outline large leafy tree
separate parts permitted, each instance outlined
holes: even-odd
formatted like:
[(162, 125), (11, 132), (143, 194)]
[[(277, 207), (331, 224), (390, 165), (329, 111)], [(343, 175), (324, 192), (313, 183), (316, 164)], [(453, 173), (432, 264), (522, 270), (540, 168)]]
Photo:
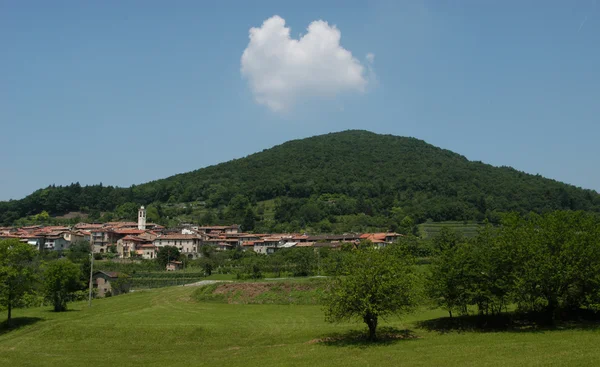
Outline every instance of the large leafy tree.
[(354, 251), (345, 258), (344, 265), (344, 270), (330, 281), (325, 298), (325, 312), (327, 321), (334, 322), (358, 318), (367, 324), (369, 331), (368, 336), (370, 340), (375, 340), (378, 323), (380, 319), (393, 314), (399, 314), (407, 312), (415, 306), (417, 301), (416, 276), (413, 269), (414, 261), (407, 251), (397, 245), (384, 249), (377, 249), (370, 246), (363, 246), (359, 249)]
[(180, 252), (178, 248), (174, 246), (164, 246), (159, 248), (156, 257), (157, 262), (164, 268), (171, 261), (175, 260), (179, 260), (180, 256)]
[(581, 212), (558, 211), (543, 215), (531, 215), (527, 220), (517, 216), (507, 218), (502, 236), (506, 243), (506, 247), (515, 253), (519, 265), (515, 270), (515, 300), (521, 308), (544, 311), (553, 316), (560, 310), (577, 308), (590, 305), (597, 296), (600, 288), (600, 225), (597, 217)]
[(8, 312), (7, 319), (7, 323), (10, 327), (12, 319), (12, 309), (26, 292), (31, 289), (35, 276), (35, 270), (33, 266), (34, 259), (36, 258), (37, 252), (30, 244), (23, 243), (16, 239), (10, 239), (8, 240), (0, 240), (0, 303), (7, 308)]
[(74, 293), (82, 288), (81, 277), (81, 270), (79, 266), (67, 259), (61, 259), (49, 263), (44, 272), (44, 291), (47, 299), (51, 301), (54, 307), (55, 313), (67, 310), (67, 303), (73, 299)]

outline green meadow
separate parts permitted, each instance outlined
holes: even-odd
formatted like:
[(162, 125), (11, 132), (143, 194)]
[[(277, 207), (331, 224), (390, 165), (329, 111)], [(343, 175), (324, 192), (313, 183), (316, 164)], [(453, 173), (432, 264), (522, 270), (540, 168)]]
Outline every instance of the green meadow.
[(363, 323), (327, 324), (320, 306), (308, 304), (281, 304), (277, 295), (281, 288), (261, 296), (269, 301), (263, 304), (245, 302), (243, 296), (233, 297), (241, 303), (206, 298), (206, 291), (198, 287), (177, 286), (136, 292), (110, 298), (94, 300), (90, 309), (85, 301), (69, 304), (70, 312), (52, 313), (49, 307), (14, 310), (16, 328), (0, 328), (0, 366), (294, 366), (552, 366), (594, 366), (600, 361), (600, 332), (595, 323), (561, 325), (551, 328), (454, 328), (442, 322), (447, 314), (441, 310), (422, 309), (404, 317), (387, 320), (381, 324), (381, 342), (367, 343), (362, 337), (365, 328)]

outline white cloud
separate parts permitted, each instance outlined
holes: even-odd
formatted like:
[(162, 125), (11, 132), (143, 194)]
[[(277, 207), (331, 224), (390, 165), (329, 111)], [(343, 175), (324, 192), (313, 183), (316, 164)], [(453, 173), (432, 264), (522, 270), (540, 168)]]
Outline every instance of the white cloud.
[[(312, 21), (305, 34), (297, 39), (290, 38), (290, 28), (285, 27), (285, 20), (277, 15), (265, 20), (260, 28), (250, 28), (250, 41), (241, 58), (241, 73), (247, 79), (257, 102), (266, 106), (274, 111), (285, 111), (299, 101), (313, 97), (331, 97), (343, 92), (364, 92), (368, 83), (367, 70), (351, 53), (340, 45), (341, 32), (335, 27), (322, 20)], [(367, 54), (367, 59), (371, 64), (375, 55)]]

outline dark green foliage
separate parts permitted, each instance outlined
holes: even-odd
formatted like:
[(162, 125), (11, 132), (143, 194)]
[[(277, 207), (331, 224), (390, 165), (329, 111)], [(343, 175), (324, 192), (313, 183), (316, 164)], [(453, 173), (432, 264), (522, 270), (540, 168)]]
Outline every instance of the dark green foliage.
[(600, 219), (597, 215), (581, 212), (557, 211), (543, 215), (531, 214), (525, 217), (515, 214), (505, 216), (502, 227), (496, 229), (488, 225), (482, 228), (476, 237), (469, 239), (460, 238), (448, 230), (441, 231), (432, 242), (437, 250), (428, 281), (428, 292), (438, 305), (448, 310), (451, 316), (453, 310), (466, 315), (470, 306), (476, 306), (480, 314), (496, 315), (506, 310), (508, 304), (515, 303), (521, 311), (545, 313), (553, 319), (559, 311), (577, 310), (582, 307), (597, 309), (600, 302)]
[[(0, 203), (0, 224), (11, 224), (22, 218), (37, 215), (45, 210), (52, 216), (79, 210), (105, 221), (111, 218), (132, 219), (139, 204), (161, 203), (171, 205), (179, 202), (202, 201), (212, 211), (206, 211), (196, 220), (207, 224), (244, 222), (245, 227), (273, 231), (293, 231), (306, 228), (316, 231), (332, 232), (382, 230), (392, 229), (407, 234), (416, 233), (416, 222), (453, 220), (487, 220), (498, 224), (500, 212), (516, 211), (523, 213), (531, 211), (541, 213), (561, 209), (600, 211), (600, 194), (591, 190), (586, 190), (505, 167), (498, 168), (478, 162), (470, 162), (463, 156), (430, 145), (418, 139), (376, 134), (365, 131), (343, 131), (289, 142), (240, 159), (128, 188), (118, 188), (100, 185), (82, 187), (77, 183), (63, 187), (50, 186), (37, 191), (21, 200)], [(256, 220), (253, 227), (249, 208), (257, 209), (257, 202), (276, 199), (274, 219)], [(169, 223), (175, 215), (190, 213), (190, 207), (163, 209), (157, 205), (152, 212), (153, 220)], [(108, 212), (101, 219), (99, 212)]]
[(60, 259), (62, 260), (52, 261), (47, 265), (43, 276), (44, 292), (47, 298), (53, 305), (55, 313), (67, 310), (67, 303), (74, 299), (75, 292), (82, 288), (81, 280), (81, 271), (79, 266), (67, 259)]
[(170, 261), (178, 261), (180, 257), (180, 252), (178, 248), (174, 246), (163, 246), (158, 249), (156, 256), (156, 260), (163, 270)]
[(306, 276), (313, 275), (315, 266), (317, 265), (317, 260), (315, 252), (313, 248), (308, 247), (306, 248), (298, 248), (284, 249), (280, 251), (285, 260), (288, 264), (289, 268), (292, 272), (293, 276)]
[(112, 295), (119, 295), (121, 294), (128, 293), (132, 285), (132, 278), (125, 274), (119, 274), (117, 278), (111, 281), (111, 285)]
[(0, 305), (5, 306), (8, 312), (7, 321), (7, 325), (11, 326), (12, 314), (12, 308), (19, 303), (22, 297), (33, 288), (33, 281), (35, 280), (36, 270), (34, 267), (34, 261), (37, 251), (29, 244), (20, 242), (18, 239), (9, 239), (5, 240), (0, 240)]
[(515, 269), (515, 300), (522, 309), (537, 311), (543, 310), (554, 316), (558, 310), (578, 309), (583, 306), (597, 307), (600, 288), (600, 223), (598, 218), (581, 212), (555, 212), (543, 216), (533, 215), (526, 221), (514, 216), (507, 218), (503, 233), (506, 247), (516, 255), (518, 265)]
[(66, 253), (66, 257), (70, 260), (74, 262), (81, 262), (85, 260), (85, 259), (89, 259), (89, 255), (91, 250), (90, 243), (87, 241), (76, 241), (70, 245)]
[(240, 260), (240, 265), (241, 265), (236, 274), (238, 279), (260, 279), (264, 277), (263, 273), (263, 269), (265, 265), (266, 261), (265, 256), (256, 254), (252, 256), (246, 256)]

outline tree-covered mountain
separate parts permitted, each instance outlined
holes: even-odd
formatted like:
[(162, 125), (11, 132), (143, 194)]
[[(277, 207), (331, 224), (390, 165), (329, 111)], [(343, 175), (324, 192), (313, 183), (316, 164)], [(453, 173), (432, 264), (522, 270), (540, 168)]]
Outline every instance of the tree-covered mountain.
[[(584, 189), (506, 167), (495, 167), (479, 162), (473, 162), (458, 154), (431, 145), (418, 139), (351, 130), (291, 141), (246, 157), (140, 185), (125, 188), (97, 185), (81, 187), (78, 183), (63, 187), (51, 186), (37, 191), (23, 199), (0, 203), (0, 223), (9, 224), (20, 218), (46, 211), (52, 215), (59, 215), (70, 211), (99, 212), (130, 209), (140, 204), (157, 206), (161, 203), (204, 202), (204, 207), (215, 210), (202, 219), (207, 222), (228, 221), (246, 222), (248, 228), (291, 230), (316, 227), (321, 230), (360, 227), (389, 227), (393, 229), (411, 222), (454, 220), (481, 220), (485, 218), (496, 221), (499, 213), (508, 211), (527, 212), (543, 212), (559, 209), (570, 209), (600, 212), (600, 196), (596, 191)], [(273, 218), (262, 217), (262, 202), (274, 199), (275, 208)], [(336, 224), (345, 221), (346, 225), (340, 227)]]

